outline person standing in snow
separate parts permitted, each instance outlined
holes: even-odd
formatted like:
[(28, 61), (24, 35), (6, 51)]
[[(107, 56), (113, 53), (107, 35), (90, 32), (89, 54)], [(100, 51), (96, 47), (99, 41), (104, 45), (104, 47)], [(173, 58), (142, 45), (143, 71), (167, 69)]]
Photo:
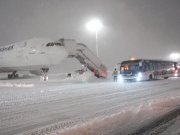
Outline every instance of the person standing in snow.
[(68, 72), (67, 77), (71, 77), (71, 73), (69, 73)]
[(97, 76), (99, 79), (100, 75), (99, 77), (100, 74), (98, 70), (97, 69), (95, 76)]
[(112, 75), (114, 76), (114, 82), (117, 82), (117, 79), (118, 71), (115, 69)]

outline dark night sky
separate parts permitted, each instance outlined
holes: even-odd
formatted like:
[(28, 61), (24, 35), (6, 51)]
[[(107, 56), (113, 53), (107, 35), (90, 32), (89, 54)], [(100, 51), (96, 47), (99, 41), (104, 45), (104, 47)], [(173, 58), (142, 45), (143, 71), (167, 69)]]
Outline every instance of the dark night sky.
[[(180, 0), (0, 0), (0, 46), (2, 46), (37, 37), (46, 37), (54, 39), (67, 38), (74, 39), (78, 42), (81, 42), (85, 44), (95, 53), (95, 32), (91, 32), (86, 28), (86, 24), (92, 19), (97, 18), (102, 21), (103, 27), (98, 33), (99, 55), (100, 58), (109, 69), (113, 69), (115, 65), (123, 60), (127, 60), (131, 56), (138, 58), (163, 59), (170, 59), (169, 56), (172, 52), (180, 52)], [(76, 60), (70, 63), (75, 62), (76, 66)]]

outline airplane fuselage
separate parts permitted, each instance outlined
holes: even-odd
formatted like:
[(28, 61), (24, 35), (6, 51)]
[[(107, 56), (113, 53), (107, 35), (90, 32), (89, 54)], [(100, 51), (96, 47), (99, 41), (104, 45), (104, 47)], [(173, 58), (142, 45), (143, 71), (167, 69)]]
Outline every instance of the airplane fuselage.
[(60, 64), (68, 55), (68, 51), (65, 48), (60, 42), (60, 41), (53, 40), (46, 38), (37, 38), (32, 39), (13, 44), (2, 47), (0, 47), (0, 72), (7, 72), (22, 71), (39, 70), (43, 68), (48, 68), (52, 66)]

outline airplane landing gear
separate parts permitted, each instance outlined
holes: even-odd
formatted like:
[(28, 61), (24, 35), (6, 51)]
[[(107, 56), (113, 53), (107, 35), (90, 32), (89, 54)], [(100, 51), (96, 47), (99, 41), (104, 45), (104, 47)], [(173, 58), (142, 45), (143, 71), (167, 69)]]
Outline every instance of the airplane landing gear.
[(19, 78), (19, 75), (17, 74), (15, 74), (15, 78)]
[(8, 79), (14, 78), (18, 78), (19, 77), (18, 73), (17, 75), (15, 70), (12, 74), (8, 74)]
[(47, 74), (49, 70), (49, 68), (43, 68), (41, 69), (43, 74), (42, 75), (41, 77), (40, 75), (40, 80), (43, 81), (48, 81), (48, 75)]
[(8, 74), (8, 79), (11, 79), (12, 77), (12, 75), (10, 74)]
[(40, 80), (43, 81), (48, 81), (48, 76), (46, 75), (42, 76), (40, 76)]

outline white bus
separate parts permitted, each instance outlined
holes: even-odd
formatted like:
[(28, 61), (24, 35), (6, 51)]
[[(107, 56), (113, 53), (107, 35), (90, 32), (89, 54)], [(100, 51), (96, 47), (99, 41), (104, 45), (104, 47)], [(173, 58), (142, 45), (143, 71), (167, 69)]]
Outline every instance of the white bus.
[(120, 63), (117, 64), (117, 66), (119, 66), (120, 73), (118, 77), (119, 81), (128, 80), (133, 80), (138, 81), (145, 80), (160, 79), (165, 78), (163, 79), (168, 79), (169, 77), (173, 77), (175, 74), (176, 69), (177, 71), (177, 62), (162, 60), (150, 60), (142, 59), (138, 59), (136, 60), (130, 60), (124, 61)]

